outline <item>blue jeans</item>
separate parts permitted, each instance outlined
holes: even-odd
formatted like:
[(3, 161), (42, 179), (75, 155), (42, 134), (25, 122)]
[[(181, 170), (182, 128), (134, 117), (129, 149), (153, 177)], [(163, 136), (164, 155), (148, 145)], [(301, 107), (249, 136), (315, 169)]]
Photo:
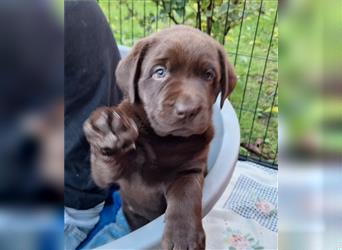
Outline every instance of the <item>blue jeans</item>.
[(86, 245), (81, 248), (82, 249), (92, 249), (108, 243), (119, 238), (124, 236), (130, 233), (131, 231), (124, 214), (122, 209), (121, 207), (116, 216), (116, 221), (113, 223), (111, 223), (106, 226), (99, 231)]
[(65, 250), (91, 249), (103, 245), (119, 238), (131, 232), (131, 230), (123, 212), (121, 197), (119, 191), (117, 191), (112, 193), (110, 199), (107, 199), (106, 204), (102, 203), (93, 208), (86, 210), (78, 210), (70, 208), (65, 208), (65, 225), (64, 229), (65, 243)]
[(85, 210), (79, 210), (71, 208), (65, 207), (64, 214), (64, 250), (75, 250), (80, 244), (80, 243), (86, 239), (87, 235), (95, 226), (98, 222), (100, 218), (100, 213), (104, 206), (104, 202), (103, 202), (92, 208)]

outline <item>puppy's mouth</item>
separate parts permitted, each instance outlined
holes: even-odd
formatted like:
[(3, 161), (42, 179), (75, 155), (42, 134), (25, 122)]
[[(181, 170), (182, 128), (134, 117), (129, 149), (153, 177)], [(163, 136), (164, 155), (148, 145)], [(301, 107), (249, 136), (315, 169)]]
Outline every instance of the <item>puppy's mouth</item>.
[(155, 131), (157, 135), (162, 136), (167, 136), (169, 135), (183, 137), (188, 137), (192, 135), (199, 134), (205, 133), (206, 129), (200, 132), (196, 131), (196, 132), (186, 128), (174, 129), (175, 130), (165, 131), (159, 130), (154, 128), (154, 132)]
[(187, 137), (195, 134), (200, 134), (204, 133), (206, 129), (203, 131), (199, 132), (197, 131), (195, 132), (186, 128), (180, 128), (182, 129), (177, 129), (170, 131), (170, 133), (168, 134), (175, 136)]
[(157, 135), (162, 136), (166, 136), (171, 135), (175, 136), (188, 137), (192, 135), (205, 133), (204, 132), (208, 129), (209, 125), (209, 124), (204, 123), (203, 119), (200, 121), (196, 123), (196, 121), (187, 122), (171, 121), (161, 121), (161, 119), (157, 119), (154, 115), (151, 115), (150, 120), (151, 126), (154, 130)]

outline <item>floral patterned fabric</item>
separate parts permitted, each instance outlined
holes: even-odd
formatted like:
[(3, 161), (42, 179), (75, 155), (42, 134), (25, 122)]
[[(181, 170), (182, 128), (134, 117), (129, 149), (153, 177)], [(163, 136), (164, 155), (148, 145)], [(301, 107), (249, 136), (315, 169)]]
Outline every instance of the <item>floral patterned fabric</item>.
[(211, 212), (204, 218), (204, 226), (207, 237), (207, 244), (206, 249), (248, 250), (273, 250), (277, 249), (277, 233), (278, 229), (277, 196), (278, 192), (277, 185), (277, 170), (270, 171), (266, 168), (249, 162), (238, 162), (232, 178), (224, 193)]
[(253, 250), (260, 249), (264, 249), (264, 247), (260, 245), (259, 241), (249, 234), (244, 234), (238, 230), (233, 230), (232, 228), (228, 227), (227, 228), (227, 245), (229, 245), (229, 250), (242, 250), (249, 249)]
[(277, 188), (259, 183), (259, 182), (244, 175), (240, 175), (238, 178), (233, 190), (231, 194), (225, 204), (224, 207), (232, 210), (238, 214), (244, 217), (249, 219), (253, 219), (263, 226), (273, 231), (277, 232), (277, 223), (278, 221), (276, 205), (277, 207)]

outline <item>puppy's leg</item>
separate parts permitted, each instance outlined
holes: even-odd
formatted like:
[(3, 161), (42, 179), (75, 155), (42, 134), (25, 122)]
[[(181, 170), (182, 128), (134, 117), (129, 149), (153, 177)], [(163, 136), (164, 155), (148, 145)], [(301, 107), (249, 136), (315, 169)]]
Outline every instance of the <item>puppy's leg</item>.
[(122, 173), (123, 169), (120, 163), (120, 161), (127, 152), (135, 148), (135, 142), (138, 136), (138, 130), (134, 120), (127, 116), (120, 108), (112, 107), (101, 107), (94, 111), (91, 115), (85, 122), (83, 128), (87, 139), (90, 145), (91, 157), (91, 168), (92, 176), (96, 184), (101, 187), (105, 187), (119, 178)]
[(162, 249), (177, 249), (181, 250), (185, 249), (194, 250), (205, 249), (205, 236), (202, 224), (202, 207), (201, 203), (202, 197), (202, 191), (204, 178), (202, 173), (198, 174), (191, 174), (183, 176), (176, 180), (169, 188), (166, 193), (167, 205), (167, 209), (165, 215), (166, 223), (162, 243)]

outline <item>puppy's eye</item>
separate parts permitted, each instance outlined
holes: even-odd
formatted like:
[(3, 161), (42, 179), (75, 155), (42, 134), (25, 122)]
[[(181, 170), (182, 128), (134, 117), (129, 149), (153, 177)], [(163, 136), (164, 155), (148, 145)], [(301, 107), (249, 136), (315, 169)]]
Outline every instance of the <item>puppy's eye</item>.
[(154, 70), (152, 76), (155, 79), (162, 79), (166, 76), (166, 72), (167, 72), (166, 68), (162, 66), (157, 66)]
[(207, 70), (204, 74), (204, 76), (203, 76), (205, 80), (210, 81), (214, 80), (215, 76), (215, 72), (211, 69)]

